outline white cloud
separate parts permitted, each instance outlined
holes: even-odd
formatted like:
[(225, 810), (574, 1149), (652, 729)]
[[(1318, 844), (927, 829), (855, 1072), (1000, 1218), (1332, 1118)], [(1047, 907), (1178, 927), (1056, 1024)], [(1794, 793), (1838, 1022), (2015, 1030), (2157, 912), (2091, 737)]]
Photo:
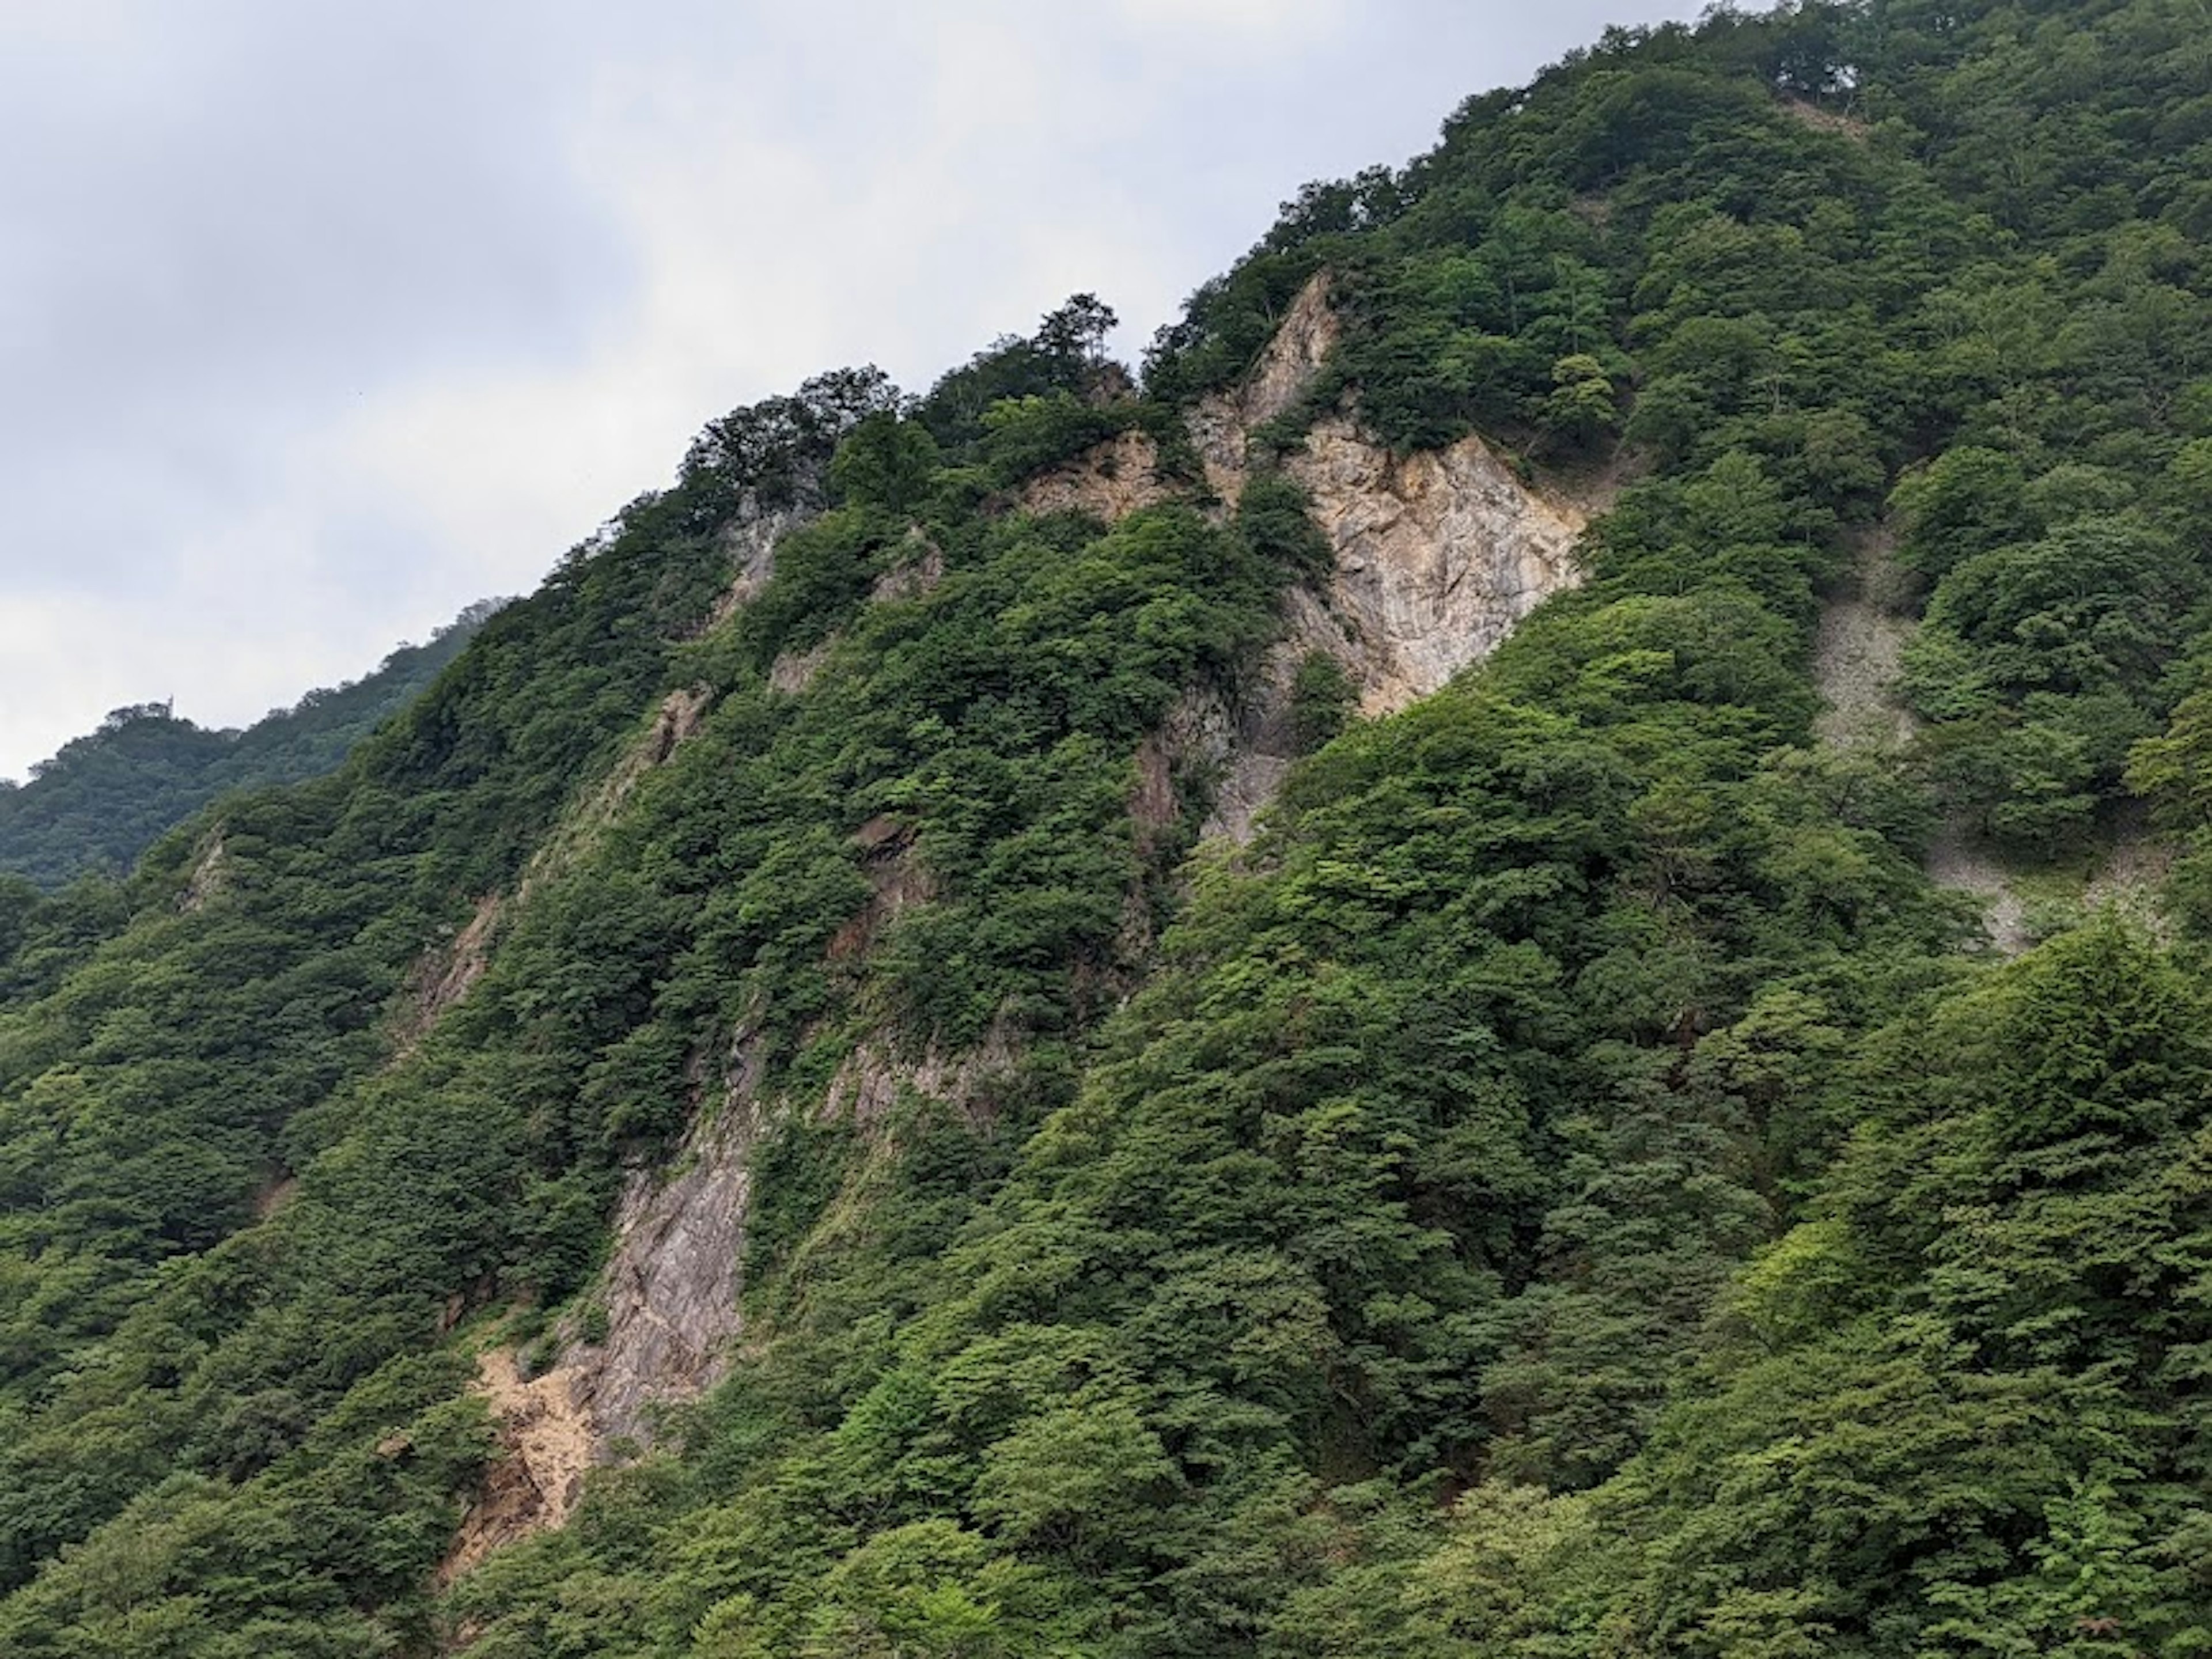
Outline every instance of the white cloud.
[(1358, 11), (1347, 0), (1116, 0), (1115, 9), (1125, 21), (1140, 29), (1187, 39), (1193, 31), (1203, 31), (1241, 49), (1259, 48), (1279, 52), (1307, 49), (1352, 26)]

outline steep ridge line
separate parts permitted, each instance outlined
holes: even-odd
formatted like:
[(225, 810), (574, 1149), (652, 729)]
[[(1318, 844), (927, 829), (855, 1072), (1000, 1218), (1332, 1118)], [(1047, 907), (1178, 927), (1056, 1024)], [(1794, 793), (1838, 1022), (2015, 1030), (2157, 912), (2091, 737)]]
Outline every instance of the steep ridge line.
[[(787, 1096), (764, 1094), (763, 1048), (750, 1028), (737, 1035), (721, 1066), (719, 1097), (701, 1100), (680, 1147), (663, 1166), (631, 1171), (616, 1210), (611, 1254), (580, 1310), (563, 1316), (551, 1334), (560, 1358), (540, 1375), (524, 1380), (514, 1350), (497, 1346), (481, 1358), (477, 1389), (491, 1409), (501, 1453), (448, 1550), (440, 1580), (447, 1583), (509, 1543), (564, 1524), (587, 1468), (624, 1462), (651, 1444), (666, 1410), (700, 1398), (726, 1374), (744, 1326), (739, 1304), (755, 1146), (799, 1104)], [(881, 1043), (863, 1042), (833, 1077), (818, 1111), (877, 1127), (908, 1090), (971, 1111), (985, 1082), (1012, 1063), (1012, 1042), (996, 1027), (973, 1054), (902, 1056)], [(629, 752), (592, 790), (530, 865), (510, 903), (520, 903), (562, 870), (615, 818), (640, 780), (697, 732), (710, 698), (703, 688), (671, 694)], [(873, 889), (869, 902), (827, 947), (832, 957), (858, 954), (896, 914), (930, 896), (931, 881), (899, 825), (879, 817), (856, 835)], [(439, 982), (449, 1006), (487, 968), (502, 901), (484, 900)], [(941, 552), (919, 542), (915, 556), (879, 580), (872, 602), (894, 603), (927, 592), (944, 575)], [(748, 538), (737, 577), (716, 611), (726, 622), (764, 586), (774, 550)], [(825, 647), (770, 673), (775, 690), (798, 695), (828, 654)]]
[(442, 1016), (463, 1000), (488, 969), (500, 932), (517, 908), (580, 857), (618, 813), (624, 800), (646, 775), (667, 763), (679, 746), (699, 731), (712, 696), (705, 687), (690, 687), (670, 693), (656, 708), (652, 720), (609, 770), (587, 787), (529, 861), (512, 893), (483, 894), (467, 921), (446, 944), (424, 953), (407, 977), (405, 999), (392, 1025), (392, 1054), (395, 1062), (411, 1054)]
[[(467, 922), (444, 945), (426, 951), (407, 978), (407, 994), (392, 1028), (394, 1059), (410, 1054), (443, 1014), (464, 1000), (488, 968), (499, 932), (515, 908), (579, 855), (613, 818), (643, 775), (667, 763), (679, 746), (699, 731), (713, 697), (708, 688), (694, 686), (670, 692), (653, 712), (651, 722), (605, 772), (581, 787), (577, 799), (529, 861), (512, 893), (482, 895)], [(775, 544), (786, 532), (805, 522), (807, 514), (790, 510), (763, 511), (750, 506), (722, 533), (722, 547), (731, 574), (726, 585), (690, 637), (700, 637), (723, 625), (763, 588), (772, 574)], [(787, 679), (811, 678), (811, 665), (803, 672), (787, 672)]]
[[(586, 1340), (582, 1320), (572, 1315), (554, 1334), (565, 1348), (556, 1365), (526, 1379), (514, 1349), (499, 1346), (481, 1355), (476, 1390), (488, 1401), (501, 1451), (448, 1548), (438, 1577), (448, 1583), (506, 1545), (566, 1522), (586, 1470), (649, 1442), (659, 1411), (701, 1395), (721, 1376), (736, 1327), (737, 1277), (749, 1204), (749, 1153), (759, 1127), (754, 1047), (741, 1037), (729, 1056), (720, 1110), (696, 1117), (665, 1181), (644, 1168), (631, 1172), (617, 1209), (614, 1248), (594, 1292), (604, 1330)], [(667, 763), (702, 727), (713, 697), (706, 686), (671, 691), (620, 759), (586, 789), (526, 866), (512, 895), (487, 895), (451, 944), (417, 967), (415, 994), (398, 1035), (397, 1056), (412, 1050), (443, 1012), (461, 1001), (489, 967), (502, 921), (580, 859), (615, 820), (642, 778)], [(767, 585), (778, 538), (798, 521), (796, 514), (750, 515), (726, 535), (733, 574), (701, 632), (723, 625)]]
[[(1290, 689), (1301, 662), (1318, 650), (1342, 663), (1369, 715), (1405, 708), (1488, 653), (1539, 603), (1580, 580), (1573, 549), (1588, 520), (1582, 505), (1523, 483), (1479, 437), (1400, 459), (1363, 436), (1347, 416), (1319, 421), (1284, 469), (1307, 489), (1334, 559), (1327, 592), (1295, 588), (1284, 599), (1285, 635), (1267, 653), (1236, 707), (1215, 690), (1188, 694), (1140, 751), (1129, 806), (1140, 838), (1157, 835), (1175, 812), (1176, 778), (1194, 769), (1217, 780), (1206, 834), (1247, 842), (1295, 756)], [(617, 1207), (613, 1251), (593, 1292), (605, 1326), (588, 1341), (573, 1316), (555, 1334), (566, 1346), (556, 1366), (517, 1389), (488, 1369), (483, 1389), (493, 1403), (506, 1457), (448, 1559), (454, 1574), (514, 1540), (562, 1524), (568, 1513), (568, 1461), (544, 1470), (544, 1423), (564, 1425), (563, 1456), (580, 1447), (580, 1468), (616, 1462), (650, 1442), (660, 1411), (702, 1395), (726, 1374), (744, 1325), (738, 1305), (753, 1147), (798, 1102), (763, 1096), (757, 1046), (742, 1036), (732, 1048), (720, 1103), (695, 1119), (665, 1181), (635, 1172)], [(1208, 398), (1191, 421), (1212, 489), (1232, 505), (1249, 475), (1251, 433), (1296, 405), (1341, 335), (1323, 274), (1306, 284), (1255, 368), (1236, 391)], [(817, 1110), (879, 1133), (909, 1092), (974, 1115), (1018, 1056), (1008, 1032), (995, 1025), (973, 1052), (906, 1054), (883, 1042), (862, 1041), (832, 1077)], [(1109, 522), (1177, 493), (1160, 476), (1152, 440), (1130, 432), (1032, 480), (1018, 498), (1030, 511), (1080, 509)], [(830, 946), (832, 957), (856, 955), (893, 915), (928, 895), (929, 881), (895, 826), (884, 821), (862, 829), (873, 896)], [(541, 859), (611, 821), (639, 778), (693, 731), (705, 709), (676, 694), (639, 747), (653, 758), (619, 764)], [(737, 575), (714, 614), (725, 621), (758, 592), (773, 570), (773, 535), (756, 529), (741, 537)], [(911, 598), (942, 577), (942, 556), (927, 548), (877, 584), (876, 603)], [(820, 652), (778, 661), (771, 682), (787, 694), (803, 690), (821, 663)]]

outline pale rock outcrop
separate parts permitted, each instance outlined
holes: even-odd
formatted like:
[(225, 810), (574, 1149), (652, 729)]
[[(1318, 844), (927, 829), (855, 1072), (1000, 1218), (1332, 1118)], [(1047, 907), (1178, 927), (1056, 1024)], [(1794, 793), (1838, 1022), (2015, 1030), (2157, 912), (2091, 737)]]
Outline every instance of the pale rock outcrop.
[(488, 969), (493, 942), (505, 912), (505, 902), (498, 894), (482, 896), (470, 918), (444, 949), (426, 953), (410, 975), (407, 999), (395, 1033), (395, 1050), (403, 1055), (416, 1045), (443, 1013), (463, 1000)]
[(1256, 831), (1259, 815), (1273, 801), (1298, 751), (1292, 711), (1292, 684), (1300, 665), (1315, 651), (1336, 658), (1357, 685), (1361, 673), (1358, 644), (1317, 594), (1302, 586), (1284, 597), (1284, 635), (1267, 652), (1234, 701), (1211, 690), (1187, 695), (1171, 709), (1159, 738), (1177, 766), (1194, 768), (1212, 780), (1209, 814), (1200, 830), (1201, 839), (1224, 838), (1239, 846), (1249, 842)]
[(1019, 506), (1032, 514), (1077, 510), (1111, 524), (1140, 509), (1170, 499), (1177, 492), (1160, 474), (1158, 448), (1149, 434), (1133, 428), (1095, 446), (1073, 459), (1039, 474), (1024, 483), (1018, 493)]
[(908, 532), (900, 560), (879, 576), (871, 590), (871, 603), (879, 604), (896, 602), (922, 597), (934, 590), (943, 580), (945, 569), (943, 552), (917, 528)]
[[(1894, 532), (1885, 523), (1856, 533), (1851, 568), (1824, 599), (1814, 642), (1810, 669), (1822, 706), (1813, 725), (1816, 744), (1832, 753), (1908, 751), (1919, 735), (1920, 723), (1899, 695), (1903, 653), (1917, 624), (1908, 614), (1909, 577), (1896, 563)], [(1924, 850), (1923, 870), (1934, 885), (1970, 896), (1980, 908), (1984, 935), (1994, 950), (2008, 957), (2023, 953), (2033, 942), (2025, 903), (2007, 866), (1962, 819), (1941, 824)]]
[[(557, 1371), (526, 1380), (513, 1349), (501, 1346), (480, 1354), (476, 1387), (490, 1410), (501, 1450), (469, 1506), (436, 1576), (440, 1586), (450, 1584), (506, 1544), (564, 1522), (580, 1495), (582, 1477), (592, 1460), (590, 1427), (569, 1395), (567, 1378)], [(405, 1444), (395, 1439), (378, 1447), (380, 1455), (404, 1455)]]
[(1802, 124), (1816, 130), (1838, 134), (1861, 144), (1869, 142), (1875, 131), (1869, 122), (1845, 110), (1838, 111), (1802, 98), (1785, 95), (1779, 100), (1779, 106), (1787, 114)]
[(300, 1184), (297, 1176), (279, 1169), (272, 1172), (257, 1193), (253, 1205), (253, 1214), (257, 1221), (265, 1221), (283, 1211), (297, 1198)]
[(178, 903), (179, 909), (185, 914), (197, 914), (227, 888), (229, 872), (223, 825), (218, 824), (203, 842)]
[[(1166, 740), (1214, 771), (1218, 789), (1206, 833), (1245, 842), (1296, 756), (1289, 697), (1299, 663), (1318, 651), (1344, 666), (1366, 715), (1389, 713), (1432, 692), (1490, 652), (1543, 600), (1582, 580), (1576, 550), (1591, 504), (1523, 481), (1479, 436), (1401, 458), (1364, 435), (1346, 414), (1320, 419), (1280, 465), (1307, 491), (1334, 557), (1327, 587), (1296, 589), (1285, 599), (1285, 633), (1232, 706), (1220, 697), (1188, 701), (1171, 719)], [(1235, 391), (1206, 398), (1190, 422), (1212, 489), (1233, 505), (1249, 474), (1252, 432), (1293, 409), (1341, 337), (1340, 321), (1328, 303), (1328, 276), (1319, 273), (1303, 289), (1251, 374)]]
[(1313, 513), (1335, 553), (1328, 609), (1343, 625), (1346, 667), (1352, 671), (1365, 714), (1389, 713), (1437, 690), (1456, 673), (1487, 654), (1542, 601), (1581, 580), (1574, 548), (1585, 525), (1580, 511), (1522, 483), (1478, 437), (1401, 458), (1360, 436), (1347, 419), (1334, 417), (1317, 425), (1285, 468), (1313, 497)]
[(1235, 390), (1206, 397), (1189, 417), (1189, 428), (1202, 460), (1209, 486), (1231, 507), (1237, 501), (1249, 469), (1249, 441), (1254, 430), (1288, 412), (1304, 393), (1342, 336), (1341, 320), (1328, 303), (1329, 274), (1319, 271), (1303, 287), (1254, 368)]
[(2021, 955), (2034, 941), (2027, 925), (2026, 906), (2014, 886), (2009, 872), (1960, 823), (1942, 825), (1927, 845), (1923, 869), (1935, 886), (1970, 896), (1981, 908), (1984, 932), (1992, 947), (2006, 957)]
[[(1296, 589), (1285, 599), (1285, 633), (1236, 701), (1210, 690), (1186, 696), (1139, 754), (1129, 805), (1141, 840), (1164, 835), (1177, 817), (1176, 779), (1188, 769), (1211, 772), (1217, 785), (1209, 832), (1245, 841), (1294, 757), (1290, 690), (1300, 663), (1317, 650), (1343, 663), (1370, 714), (1401, 708), (1488, 652), (1545, 597), (1574, 583), (1580, 511), (1524, 483), (1478, 439), (1403, 459), (1364, 439), (1346, 416), (1322, 420), (1283, 465), (1311, 495), (1315, 516), (1336, 556), (1326, 589)], [(756, 1044), (741, 1039), (732, 1051), (721, 1109), (702, 1116), (665, 1180), (640, 1170), (624, 1191), (599, 1295), (607, 1319), (599, 1341), (571, 1340), (557, 1367), (523, 1384), (489, 1362), (484, 1383), (510, 1452), (448, 1567), (455, 1571), (505, 1540), (565, 1519), (581, 1469), (650, 1439), (657, 1411), (701, 1395), (725, 1374), (741, 1331), (738, 1302), (753, 1146), (789, 1101), (763, 1099)], [(1250, 432), (1293, 408), (1340, 337), (1323, 276), (1299, 294), (1261, 360), (1236, 392), (1207, 399), (1191, 422), (1212, 488), (1232, 504), (1248, 474)], [(972, 1051), (904, 1053), (886, 1041), (865, 1040), (833, 1076), (819, 1110), (880, 1134), (906, 1097), (921, 1097), (981, 1118), (1018, 1053), (1011, 1031), (997, 1026)], [(1112, 520), (1167, 495), (1150, 438), (1130, 432), (1026, 487), (1022, 504), (1039, 512), (1072, 507)], [(829, 947), (832, 960), (860, 955), (893, 918), (933, 891), (908, 827), (883, 817), (859, 831), (872, 896)], [(651, 734), (574, 817), (574, 830), (604, 823), (646, 769), (664, 761), (704, 717), (704, 694), (678, 693), (664, 707)], [(733, 578), (717, 617), (729, 616), (767, 580), (781, 520), (759, 518), (732, 535)], [(942, 557), (926, 547), (878, 584), (878, 601), (925, 591), (942, 575)], [(817, 665), (813, 653), (778, 665), (778, 682), (796, 690)]]
[(1136, 777), (1127, 804), (1140, 854), (1149, 856), (1180, 818), (1182, 805), (1176, 787), (1176, 766), (1187, 747), (1171, 732), (1163, 729), (1149, 733), (1139, 744), (1135, 759)]
[(793, 511), (750, 511), (741, 514), (722, 536), (731, 572), (728, 585), (709, 611), (701, 631), (709, 631), (725, 623), (765, 587), (773, 573), (775, 547), (783, 535), (804, 524), (811, 515)]
[[(620, 1462), (650, 1444), (665, 1411), (702, 1397), (727, 1374), (744, 1328), (739, 1305), (755, 1146), (793, 1103), (763, 1092), (762, 1046), (747, 1032), (732, 1045), (720, 1107), (696, 1120), (678, 1152), (660, 1170), (637, 1170), (629, 1176), (615, 1216), (615, 1246), (592, 1298), (605, 1317), (597, 1340), (581, 1340), (576, 1319), (567, 1322), (559, 1363), (526, 1380), (512, 1348), (494, 1348), (480, 1358), (477, 1389), (490, 1407), (501, 1450), (441, 1570), (447, 1583), (507, 1542), (565, 1523), (588, 1469)], [(995, 1025), (973, 1052), (903, 1056), (881, 1042), (862, 1043), (833, 1077), (820, 1110), (879, 1130), (903, 1096), (915, 1093), (978, 1115), (987, 1109), (989, 1085), (1014, 1062), (1010, 1032)]]
[(595, 1460), (609, 1461), (627, 1443), (641, 1444), (651, 1440), (655, 1412), (699, 1397), (726, 1373), (739, 1323), (738, 1297), (750, 1187), (750, 1158), (765, 1116), (748, 1043), (721, 1112), (695, 1126), (664, 1180), (650, 1170), (632, 1173), (614, 1223), (617, 1244), (600, 1280), (607, 1325), (603, 1340), (571, 1349), (560, 1368), (570, 1375), (569, 1393), (590, 1424)]
[(1015, 1064), (1016, 1048), (1012, 1036), (1002, 1023), (995, 1023), (974, 1050), (951, 1053), (933, 1047), (916, 1055), (902, 1054), (884, 1042), (872, 1040), (860, 1044), (832, 1078), (823, 1109), (830, 1118), (849, 1115), (864, 1131), (884, 1129), (903, 1096), (911, 1095), (953, 1107), (976, 1121), (988, 1116), (989, 1084)]
[(1893, 533), (1884, 525), (1857, 533), (1851, 569), (1824, 601), (1816, 631), (1812, 664), (1814, 682), (1824, 705), (1814, 725), (1816, 739), (1823, 746), (1836, 750), (1900, 748), (1917, 735), (1917, 723), (1898, 696), (1903, 652), (1914, 627), (1903, 599), (1904, 577), (1895, 562)]
[(782, 695), (793, 696), (804, 690), (812, 681), (828, 659), (836, 642), (835, 635), (823, 640), (808, 650), (782, 652), (773, 660), (767, 676), (769, 689)]
[(605, 1315), (604, 1333), (596, 1342), (579, 1340), (572, 1321), (559, 1363), (526, 1379), (512, 1347), (496, 1346), (480, 1356), (477, 1389), (489, 1405), (501, 1449), (440, 1570), (447, 1583), (507, 1543), (565, 1523), (588, 1468), (614, 1462), (651, 1442), (659, 1412), (700, 1397), (726, 1374), (740, 1324), (738, 1299), (750, 1194), (749, 1158), (762, 1126), (756, 1044), (739, 1040), (723, 1110), (695, 1124), (665, 1177), (646, 1169), (631, 1173), (617, 1211), (615, 1249), (601, 1275), (596, 1297)]

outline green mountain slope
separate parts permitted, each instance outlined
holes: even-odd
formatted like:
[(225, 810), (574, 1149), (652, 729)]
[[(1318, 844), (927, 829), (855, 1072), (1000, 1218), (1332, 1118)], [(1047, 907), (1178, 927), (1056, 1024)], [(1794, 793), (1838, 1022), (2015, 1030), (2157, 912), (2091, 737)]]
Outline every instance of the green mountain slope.
[(471, 607), (422, 646), (403, 645), (363, 679), (307, 693), (300, 702), (238, 731), (209, 731), (155, 703), (116, 710), (94, 732), (70, 741), (21, 785), (0, 785), (0, 877), (15, 874), (51, 890), (82, 874), (125, 871), (152, 842), (222, 794), (301, 781), (333, 769), (355, 744), (423, 690), (461, 650), (495, 607), (489, 602)]
[[(2206, 568), (2212, 410), (2212, 57), (2194, 0), (1929, 5), (1890, 0), (1617, 34), (1524, 88), (1472, 100), (1413, 165), (1312, 189), (1155, 344), (1139, 393), (1097, 354), (1105, 315), (1086, 295), (908, 399), (867, 370), (830, 375), (711, 426), (669, 491), (636, 501), (328, 778), (239, 798), (156, 846), (126, 884), (0, 906), (0, 1648), (23, 1655), (1990, 1655), (2212, 1651), (2212, 1244)], [(1817, 738), (1822, 619), (1845, 602), (1895, 610), (1894, 743)], [(1929, 878), (1947, 845), (2055, 891), (2117, 842), (2166, 879), (2138, 910), (2045, 902), (1993, 945), (1982, 900)], [(1511, 636), (1443, 659), (1393, 582), (1434, 556), (1443, 614), (1489, 581)], [(1591, 508), (1568, 581), (1539, 531)], [(1240, 816), (1295, 757), (1254, 839)]]

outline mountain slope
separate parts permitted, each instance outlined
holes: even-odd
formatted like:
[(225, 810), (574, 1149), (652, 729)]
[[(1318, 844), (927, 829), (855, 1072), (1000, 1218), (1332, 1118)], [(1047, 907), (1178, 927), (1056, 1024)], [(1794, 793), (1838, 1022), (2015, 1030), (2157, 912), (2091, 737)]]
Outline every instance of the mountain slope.
[(27, 784), (0, 787), (0, 876), (16, 874), (51, 890), (82, 874), (125, 871), (152, 842), (222, 793), (297, 781), (334, 769), (351, 746), (422, 690), (460, 651), (494, 608), (489, 602), (471, 607), (423, 646), (402, 646), (362, 680), (310, 692), (291, 708), (277, 710), (242, 731), (210, 731), (177, 717), (163, 704), (114, 710), (94, 732), (73, 740), (38, 767)]
[[(156, 850), (125, 890), (9, 909), (0, 1038), (0, 1633), (11, 1652), (186, 1654), (2124, 1654), (2206, 1649), (2207, 1138), (2201, 853), (2185, 850), (2158, 925), (2071, 916), (2009, 963), (1920, 864), (1939, 824), (1962, 824), (2014, 859), (2075, 850), (2142, 796), (2185, 850), (2199, 842), (2207, 368), (2201, 33), (2187, 4), (1815, 6), (1621, 35), (1522, 89), (1474, 100), (1409, 168), (1314, 189), (1158, 343), (1139, 398), (1097, 354), (1102, 313), (1085, 296), (909, 401), (865, 372), (828, 377), (709, 428), (678, 478), (486, 628), (433, 691), (325, 781), (244, 799)], [(1821, 610), (1871, 537), (1918, 577), (1901, 686), (1926, 734), (1911, 753), (1820, 743), (1811, 666)]]

